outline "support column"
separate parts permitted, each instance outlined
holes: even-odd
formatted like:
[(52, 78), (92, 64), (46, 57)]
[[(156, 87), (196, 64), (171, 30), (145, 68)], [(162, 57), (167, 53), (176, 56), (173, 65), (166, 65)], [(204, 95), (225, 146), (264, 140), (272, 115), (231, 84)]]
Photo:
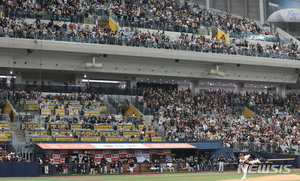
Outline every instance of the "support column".
[(75, 85), (77, 86), (81, 86), (82, 84), (82, 78), (83, 78), (81, 74), (76, 74), (75, 77)]
[(244, 17), (248, 18), (248, 0), (244, 0)]
[(227, 12), (230, 13), (231, 9), (231, 0), (227, 0)]
[(279, 84), (277, 87), (276, 85), (276, 94), (281, 95), (282, 93), (282, 88)]
[(279, 85), (277, 86), (276, 87), (276, 94), (281, 95), (279, 96), (285, 97), (286, 93), (286, 90), (285, 85)]
[(241, 88), (240, 84), (236, 84), (235, 87), (235, 93), (240, 93), (241, 89)]
[(195, 88), (196, 87), (195, 83), (196, 85), (195, 81), (190, 81), (190, 85), (189, 88), (194, 95), (195, 92)]
[(12, 76), (10, 75), (8, 75), (7, 78), (7, 86), (10, 87), (11, 85), (11, 80)]
[(193, 94), (196, 94), (200, 92), (200, 87), (198, 85), (199, 81), (193, 80), (191, 80), (190, 83), (190, 89)]
[(245, 86), (244, 83), (236, 83), (235, 88), (235, 93), (239, 93), (243, 95), (244, 95), (245, 92), (244, 89)]
[(130, 88), (136, 88), (137, 86), (137, 84), (136, 77), (132, 77), (130, 81)]
[(22, 73), (20, 72), (16, 72), (16, 79), (15, 83), (18, 84), (22, 84)]
[(211, 8), (211, 4), (210, 0), (206, 0), (206, 8), (209, 10)]
[(264, 4), (264, 0), (259, 0), (259, 7), (260, 13), (260, 17), (261, 27), (264, 23), (264, 19), (265, 21), (264, 14), (265, 16)]

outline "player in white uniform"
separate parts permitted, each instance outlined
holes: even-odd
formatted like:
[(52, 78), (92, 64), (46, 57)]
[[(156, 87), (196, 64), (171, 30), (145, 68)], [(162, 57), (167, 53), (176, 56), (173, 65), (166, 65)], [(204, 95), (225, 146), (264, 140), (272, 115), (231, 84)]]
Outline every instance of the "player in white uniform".
[(259, 159), (257, 159), (249, 161), (249, 158), (252, 156), (248, 154), (248, 155), (243, 156), (242, 154), (239, 158), (239, 163), (241, 166), (241, 168), (243, 172), (243, 177), (241, 178), (242, 180), (246, 179), (247, 172), (249, 165), (252, 165), (256, 163), (261, 163)]

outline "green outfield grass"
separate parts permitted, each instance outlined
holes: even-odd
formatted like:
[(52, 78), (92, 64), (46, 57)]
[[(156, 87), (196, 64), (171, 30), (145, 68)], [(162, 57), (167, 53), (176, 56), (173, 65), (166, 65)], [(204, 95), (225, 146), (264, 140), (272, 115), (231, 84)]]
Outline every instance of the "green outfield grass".
[[(122, 180), (139, 181), (145, 180), (150, 181), (165, 181), (169, 180), (176, 181), (185, 181), (183, 180), (192, 181), (200, 180), (205, 181), (214, 181), (230, 179), (241, 179), (242, 175), (235, 172), (226, 172), (222, 174), (215, 172), (207, 172), (203, 173), (187, 173), (165, 174), (151, 174), (129, 175), (116, 175), (110, 176), (112, 175), (98, 176), (43, 176), (39, 177), (21, 178), (0, 178), (1, 181), (87, 181), (102, 180), (109, 181), (107, 180), (118, 181), (116, 180), (124, 181)], [(270, 175), (277, 175), (275, 174), (248, 174), (247, 176), (248, 178), (253, 177), (265, 176)], [(292, 170), (292, 174), (300, 175), (300, 170)]]

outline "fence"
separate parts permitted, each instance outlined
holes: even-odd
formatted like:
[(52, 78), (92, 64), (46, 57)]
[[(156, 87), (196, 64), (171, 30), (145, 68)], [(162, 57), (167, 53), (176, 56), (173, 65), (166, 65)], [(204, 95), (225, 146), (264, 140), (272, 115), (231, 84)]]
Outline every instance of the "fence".
[(10, 90), (21, 89), (31, 90), (35, 91), (44, 92), (67, 93), (72, 93), (76, 92), (79, 93), (83, 91), (89, 93), (103, 94), (114, 95), (142, 95), (143, 90), (138, 88), (124, 88), (126, 89), (118, 88), (109, 88), (93, 87), (73, 86), (50, 85), (42, 85), (22, 84), (11, 84), (9, 88), (7, 85), (0, 84), (0, 89)]
[[(196, 44), (190, 43), (188, 44), (183, 41), (173, 42), (153, 41), (142, 39), (135, 39), (127, 37), (120, 37), (118, 38), (114, 36), (106, 37), (94, 37), (89, 34), (85, 36), (72, 35), (67, 33), (67, 30), (61, 34), (46, 34), (30, 32), (25, 33), (12, 30), (6, 31), (0, 28), (0, 37), (20, 38), (31, 39), (46, 40), (61, 41), (82, 43), (101, 44), (138, 47), (152, 48), (172, 50), (192, 51), (197, 52), (202, 52), (209, 53), (207, 52), (222, 54), (240, 55), (247, 56), (263, 57), (270, 58), (283, 59), (300, 60), (300, 56), (294, 52), (288, 51), (283, 53), (279, 52), (265, 52), (258, 50), (254, 48), (240, 47), (235, 46), (235, 48), (220, 46), (206, 46), (204, 42), (200, 44)], [(73, 89), (67, 86), (62, 87), (63, 91), (71, 89), (75, 91), (79, 91), (77, 89)], [(125, 89), (123, 94), (129, 94), (127, 89)], [(40, 87), (36, 87), (40, 90), (43, 90), (44, 86)], [(37, 88), (31, 87), (35, 89)]]
[(0, 163), (0, 177), (35, 177), (39, 175), (38, 172), (38, 164), (33, 162), (4, 162)]
[[(96, 24), (97, 22), (98, 17), (84, 11), (76, 14), (64, 13), (53, 12), (49, 10), (47, 11), (20, 11), (10, 7), (2, 7), (3, 9), (4, 16), (11, 18), (22, 19), (28, 18), (29, 19), (51, 20), (55, 21), (70, 22), (87, 23), (92, 24)], [(102, 15), (109, 16), (103, 12), (97, 11), (97, 15)], [(88, 21), (85, 21), (86, 18), (88, 18)]]
[(8, 119), (8, 115), (6, 114), (1, 114), (1, 111), (0, 114), (0, 122), (1, 122), (9, 124)]
[(19, 139), (14, 131), (12, 133), (12, 143), (14, 150), (15, 148), (16, 153), (20, 154), (21, 156), (22, 157), (26, 159), (26, 161), (28, 160), (32, 160), (32, 158), (30, 154), (25, 147), (26, 146), (26, 142), (24, 140), (24, 142), (20, 140)]
[(156, 109), (143, 104), (143, 102), (136, 102), (136, 101), (135, 97), (129, 97), (131, 98), (127, 98), (127, 102), (131, 103), (134, 106), (143, 114), (146, 115), (153, 115), (156, 111)]
[[(280, 112), (276, 114), (272, 112), (272, 109), (267, 110), (269, 109), (262, 108), (256, 105), (246, 101), (242, 100), (238, 100), (232, 99), (232, 100), (229, 106), (235, 110), (237, 112), (242, 114), (243, 112), (243, 107), (246, 107), (256, 114), (262, 117), (269, 118), (270, 118), (274, 115), (279, 115), (283, 112)], [(294, 114), (298, 119), (300, 118), (300, 114), (298, 112)], [(288, 113), (290, 113), (290, 111), (288, 107), (285, 111)]]
[(243, 100), (234, 100), (234, 98), (231, 102), (231, 107), (235, 108), (239, 107), (239, 111), (242, 111), (242, 108), (245, 107), (246, 107), (255, 113), (260, 116), (269, 117), (273, 116), (272, 115), (272, 113), (267, 110), (260, 109), (260, 108), (256, 106), (249, 103), (250, 102), (246, 102)]
[(121, 114), (121, 112), (117, 105), (116, 106), (115, 102), (112, 102), (114, 101), (108, 96), (104, 98), (104, 102), (107, 108), (107, 114), (119, 114), (117, 115)]
[(278, 145), (269, 143), (251, 142), (244, 142), (240, 143), (230, 142), (226, 142), (228, 143), (223, 143), (223, 146), (235, 149), (239, 149), (244, 152), (252, 151), (261, 152), (276, 153), (281, 154), (300, 155), (300, 148), (297, 144), (293, 145), (282, 145), (284, 144)]
[(89, 174), (88, 169), (88, 164), (86, 163), (77, 163), (79, 164), (73, 163), (68, 163), (64, 164), (39, 164), (39, 175), (63, 175), (82, 174)]
[[(218, 171), (218, 161), (210, 161), (207, 163), (203, 162), (187, 161), (170, 161), (168, 162), (137, 162), (123, 163), (119, 162), (103, 164), (96, 165), (93, 169), (96, 172), (93, 174), (126, 174), (131, 173), (135, 174), (148, 173), (152, 173), (175, 172), (187, 172), (210, 171)], [(89, 168), (87, 163), (69, 163), (65, 164), (39, 164), (39, 175), (62, 175), (69, 174), (67, 175), (76, 174), (91, 174), (92, 172), (91, 168)], [(236, 169), (238, 162), (229, 160), (224, 165), (225, 170), (231, 170)]]
[(235, 32), (229, 31), (229, 34), (230, 38), (246, 39), (251, 40), (261, 41), (274, 42), (279, 42), (280, 40), (279, 36), (270, 35), (258, 34), (249, 33), (239, 32)]

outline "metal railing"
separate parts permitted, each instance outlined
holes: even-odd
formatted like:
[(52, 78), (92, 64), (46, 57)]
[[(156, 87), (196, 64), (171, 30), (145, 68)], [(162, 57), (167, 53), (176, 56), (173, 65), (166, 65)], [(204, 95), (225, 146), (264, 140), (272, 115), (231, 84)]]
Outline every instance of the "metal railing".
[(280, 42), (280, 40), (279, 36), (272, 35), (256, 34), (251, 33), (237, 32), (229, 31), (229, 37), (232, 38), (244, 39), (260, 41), (275, 42)]
[[(91, 8), (86, 12), (82, 12), (74, 14), (63, 13), (53, 12), (51, 10), (45, 11), (19, 11), (10, 7), (6, 7), (2, 6), (3, 12), (6, 17), (23, 19), (24, 18), (48, 20), (60, 21), (67, 22), (74, 22), (96, 24), (99, 18), (98, 16), (106, 16), (108, 20), (109, 16), (116, 22), (118, 21), (120, 26), (135, 28), (140, 28), (153, 29), (167, 31), (173, 31), (177, 32), (192, 33), (198, 34), (200, 32), (207, 35), (210, 29), (221, 28), (214, 22), (207, 20), (200, 20), (199, 24), (193, 25), (176, 25), (176, 23), (173, 23), (156, 21), (156, 19), (151, 12), (140, 4), (140, 6), (147, 14), (147, 15), (152, 17), (153, 21), (143, 20), (136, 17), (134, 21), (124, 20), (122, 15), (118, 17), (113, 13), (109, 14), (109, 11), (102, 8), (97, 8), (90, 0), (89, 3)], [(280, 40), (279, 36), (259, 34), (242, 32), (232, 31), (228, 31), (231, 38), (249, 39), (254, 40), (274, 42), (279, 42)], [(285, 38), (281, 43), (290, 43), (290, 41), (286, 41)], [(86, 18), (89, 21), (85, 21)]]
[[(119, 114), (122, 112), (118, 109), (117, 109), (116, 105), (112, 105), (109, 101), (105, 99), (104, 102), (106, 106), (107, 110), (106, 109), (107, 114), (111, 114), (109, 115), (114, 114)], [(107, 98), (109, 97), (108, 95)]]
[[(235, 49), (228, 47), (220, 46), (216, 47), (214, 46), (210, 47), (203, 44), (196, 44), (190, 43), (188, 44), (183, 41), (173, 42), (164, 41), (159, 42), (141, 39), (132, 39), (129, 37), (120, 37), (118, 38), (114, 36), (108, 37), (93, 37), (89, 35), (85, 36), (80, 36), (68, 34), (67, 32), (60, 34), (36, 34), (30, 31), (26, 32), (18, 32), (14, 30), (5, 31), (0, 28), (0, 37), (20, 38), (31, 39), (44, 40), (61, 41), (81, 43), (102, 44), (123, 46), (140, 47), (161, 49), (172, 50), (177, 50), (197, 52), (212, 53), (223, 54), (238, 55), (258, 57), (274, 58), (279, 59), (283, 59), (300, 60), (300, 56), (298, 54), (289, 52), (280, 53), (278, 52), (267, 52), (254, 49), (256, 48), (239, 47), (234, 45)], [(80, 91), (82, 90), (71, 86), (62, 86), (55, 88), (53, 87), (51, 92), (63, 92), (67, 91), (69, 92)], [(46, 86), (36, 86), (26, 85), (33, 89), (37, 89), (42, 91), (48, 87)], [(129, 89), (124, 89), (122, 94), (133, 94)], [(113, 95), (114, 93), (114, 89), (111, 89)], [(104, 93), (110, 94), (110, 91)], [(25, 84), (22, 88), (26, 88)], [(94, 90), (96, 88), (90, 88)]]
[(12, 131), (12, 144), (16, 152), (17, 153), (23, 156), (25, 154), (24, 149), (26, 145), (26, 143), (20, 141), (16, 135), (14, 131)]
[(88, 163), (66, 163), (64, 164), (39, 164), (39, 175), (64, 175), (81, 174), (89, 174)]
[(132, 98), (127, 98), (127, 101), (137, 108), (142, 114), (147, 115), (153, 115), (156, 111), (156, 109), (155, 108), (147, 107), (147, 105), (145, 105), (141, 102), (136, 102), (136, 101), (135, 97), (130, 97)]
[(288, 146), (283, 144), (280, 145), (276, 144), (267, 143), (253, 142), (226, 142), (228, 143), (223, 143), (223, 146), (229, 148), (238, 149), (242, 151), (243, 152), (255, 151), (256, 152), (265, 152), (272, 153), (285, 154), (296, 155), (300, 155), (300, 148), (297, 144)]
[(234, 108), (239, 110), (239, 112), (243, 110), (243, 107), (245, 107), (249, 109), (255, 113), (256, 114), (263, 117), (272, 117), (272, 113), (267, 110), (260, 109), (260, 108), (255, 105), (253, 105), (250, 103), (243, 100), (232, 100), (231, 103)]
[[(63, 13), (59, 14), (58, 12), (44, 11), (20, 11), (10, 8), (4, 8), (4, 10), (3, 12), (5, 17), (20, 19), (27, 19), (25, 18), (31, 19), (50, 20), (56, 21), (69, 22), (87, 23), (92, 24), (96, 24), (97, 22), (97, 16), (94, 16), (86, 12), (83, 12), (75, 14), (68, 14)], [(85, 20), (87, 17), (89, 21), (85, 21)]]
[[(101, 175), (110, 174), (123, 174), (134, 173), (138, 174), (145, 173), (157, 173), (180, 172), (188, 172), (211, 171), (217, 171), (219, 165), (217, 161), (210, 161), (206, 162), (186, 161), (150, 162), (130, 162), (124, 163), (120, 162), (110, 163), (98, 163), (95, 167), (91, 169), (88, 165), (88, 163), (67, 163), (61, 164), (63, 163), (49, 164), (39, 164), (39, 175), (61, 175), (84, 174), (92, 174), (92, 169), (94, 170), (96, 175), (101, 174)], [(227, 160), (224, 165), (224, 170), (233, 170), (237, 168), (238, 162), (234, 160)], [(45, 167), (47, 167), (48, 173), (45, 173)], [(115, 165), (112, 168), (111, 165)]]
[(0, 85), (0, 89), (11, 90), (21, 89), (41, 92), (45, 92), (66, 93), (78, 93), (83, 92), (99, 94), (114, 95), (142, 95), (143, 90), (142, 89), (132, 88), (123, 88), (125, 89), (119, 88), (108, 88), (94, 87), (74, 86), (51, 85), (42, 85), (22, 84), (12, 84), (9, 86), (1, 84)]
[(141, 21), (135, 20), (137, 21), (132, 21), (121, 19), (119, 19), (119, 26), (123, 27), (140, 28), (147, 29), (151, 29), (165, 31), (181, 32), (186, 33), (193, 33), (198, 34), (198, 31), (200, 26), (194, 26), (178, 25), (174, 25), (161, 22), (157, 22), (153, 21), (151, 22), (144, 20), (146, 21)]
[[(9, 119), (9, 115), (7, 114), (0, 114), (0, 123), (4, 124), (3, 123), (9, 124), (8, 119)], [(1, 112), (0, 111), (0, 113), (1, 113)]]

